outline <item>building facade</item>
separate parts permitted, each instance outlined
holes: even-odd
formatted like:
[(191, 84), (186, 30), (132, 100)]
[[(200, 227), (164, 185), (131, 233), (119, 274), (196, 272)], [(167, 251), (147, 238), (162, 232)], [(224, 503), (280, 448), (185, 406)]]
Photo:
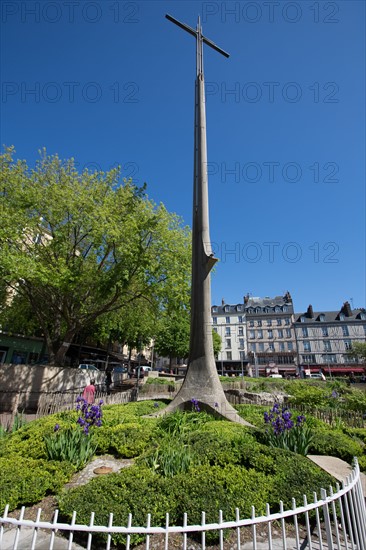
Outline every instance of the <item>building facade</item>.
[(262, 298), (245, 296), (244, 301), (247, 325), (248, 358), (249, 363), (256, 374), (295, 374), (297, 365), (296, 340), (293, 326), (294, 314), (292, 298), (288, 291), (284, 296), (266, 297)]
[(217, 365), (218, 371), (222, 374), (245, 374), (245, 366), (247, 362), (246, 328), (244, 304), (228, 305), (223, 300), (221, 306), (211, 306), (213, 330), (218, 333), (221, 338), (222, 346), (217, 358)]
[(220, 352), (217, 358), (217, 369), (220, 374), (241, 374), (267, 376), (271, 374), (293, 375), (298, 374), (302, 375), (317, 372), (322, 368), (326, 372), (342, 375), (353, 371), (359, 374), (363, 372), (365, 365), (360, 364), (348, 354), (353, 342), (366, 340), (366, 309), (352, 309), (347, 301), (338, 311), (314, 312), (311, 304), (305, 313), (294, 313), (293, 301), (290, 292), (282, 296), (268, 297), (263, 298), (246, 295), (241, 303), (233, 305), (226, 304), (223, 299), (221, 306), (212, 305), (212, 328), (220, 335), (222, 343)]
[[(310, 304), (306, 312), (296, 313), (294, 325), (297, 344), (299, 366), (303, 371), (321, 367), (326, 371), (338, 372), (343, 374), (355, 369), (358, 361), (348, 355), (354, 341), (366, 342), (366, 309), (351, 309), (349, 302), (345, 302), (338, 311), (314, 311)], [(357, 366), (362, 370), (362, 365)]]

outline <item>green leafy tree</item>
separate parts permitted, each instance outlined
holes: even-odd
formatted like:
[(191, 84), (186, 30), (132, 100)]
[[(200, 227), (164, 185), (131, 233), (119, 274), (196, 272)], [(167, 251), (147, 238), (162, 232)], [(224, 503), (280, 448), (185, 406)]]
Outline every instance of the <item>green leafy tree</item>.
[(183, 309), (173, 314), (165, 314), (159, 325), (155, 339), (154, 346), (155, 351), (161, 356), (170, 358), (170, 367), (172, 367), (173, 358), (186, 358), (189, 353), (190, 329), (190, 321), (189, 312), (187, 309)]
[(0, 277), (13, 297), (1, 308), (0, 319), (19, 306), (15, 296), (27, 302), (44, 335), (51, 363), (62, 365), (71, 341), (86, 327), (95, 326), (97, 320), (119, 311), (127, 313), (139, 300), (146, 299), (157, 309), (164, 301), (167, 293), (179, 293), (183, 273), (189, 276), (190, 256), (190, 233), (175, 214), (168, 213), (163, 205), (156, 206), (145, 194), (145, 189), (134, 186), (131, 181), (120, 182), (119, 169), (106, 172), (77, 172), (73, 159), (63, 161), (57, 156), (47, 156), (44, 150), (34, 169), (29, 169), (25, 162), (13, 160), (13, 149), (7, 149), (0, 159), (0, 206), (2, 218), (0, 228)]
[(215, 358), (217, 358), (221, 350), (221, 347), (222, 341), (220, 336), (216, 331), (212, 330), (213, 341), (213, 345), (214, 353)]
[(349, 354), (350, 356), (359, 360), (362, 362), (366, 362), (366, 342), (354, 342), (353, 341), (351, 351), (350, 349)]

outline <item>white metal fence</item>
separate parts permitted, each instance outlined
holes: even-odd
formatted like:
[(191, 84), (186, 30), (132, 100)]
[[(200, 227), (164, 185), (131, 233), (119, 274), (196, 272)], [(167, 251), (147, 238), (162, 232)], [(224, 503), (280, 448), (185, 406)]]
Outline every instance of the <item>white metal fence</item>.
[[(280, 513), (271, 513), (268, 504), (265, 516), (257, 516), (253, 506), (251, 519), (241, 519), (239, 510), (236, 510), (236, 520), (226, 521), (220, 510), (217, 523), (206, 524), (204, 511), (199, 525), (188, 525), (188, 514), (184, 515), (183, 526), (170, 526), (168, 514), (164, 526), (151, 526), (151, 515), (147, 516), (146, 527), (133, 526), (131, 514), (126, 526), (113, 525), (113, 514), (110, 514), (108, 526), (95, 525), (93, 512), (88, 525), (78, 524), (75, 511), (70, 524), (58, 522), (58, 511), (56, 511), (52, 522), (40, 521), (42, 509), (38, 510), (37, 519), (33, 521), (25, 519), (25, 510), (23, 506), (18, 519), (8, 516), (8, 506), (0, 520), (0, 550), (29, 550), (61, 548), (58, 532), (63, 532), (64, 548), (70, 550), (81, 547), (74, 545), (74, 540), (78, 540), (78, 535), (83, 534), (83, 548), (100, 550), (104, 549), (114, 549), (113, 536), (117, 534), (125, 536), (125, 548), (128, 550), (133, 546), (130, 538), (137, 534), (144, 536), (144, 550), (160, 550), (199, 548), (203, 550), (209, 547), (206, 543), (207, 532), (218, 531), (218, 540), (215, 549), (257, 550), (366, 550), (366, 513), (365, 500), (362, 489), (358, 464), (356, 460), (354, 468), (341, 487), (337, 484), (335, 494), (330, 487), (328, 492), (321, 488), (320, 500), (314, 492), (313, 502), (308, 503), (305, 494), (300, 507), (293, 498), (292, 508), (286, 511), (280, 502)], [(194, 532), (195, 536), (193, 543), (190, 537)]]

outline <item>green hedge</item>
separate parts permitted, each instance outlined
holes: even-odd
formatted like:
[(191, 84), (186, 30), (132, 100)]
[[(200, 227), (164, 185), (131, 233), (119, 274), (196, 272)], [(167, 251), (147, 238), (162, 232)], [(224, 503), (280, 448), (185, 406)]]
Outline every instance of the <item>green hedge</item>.
[(75, 470), (73, 466), (67, 462), (52, 462), (44, 460), (37, 460), (20, 457), (12, 456), (11, 459), (0, 458), (0, 511), (2, 514), (7, 503), (11, 510), (21, 505), (32, 504), (39, 501), (48, 494), (52, 494), (56, 493), (68, 482)]
[(146, 421), (143, 423), (128, 423), (112, 426), (107, 426), (94, 430), (93, 435), (93, 439), (97, 444), (97, 453), (100, 454), (110, 453), (116, 456), (126, 458), (135, 457), (143, 453), (151, 441), (155, 422)]

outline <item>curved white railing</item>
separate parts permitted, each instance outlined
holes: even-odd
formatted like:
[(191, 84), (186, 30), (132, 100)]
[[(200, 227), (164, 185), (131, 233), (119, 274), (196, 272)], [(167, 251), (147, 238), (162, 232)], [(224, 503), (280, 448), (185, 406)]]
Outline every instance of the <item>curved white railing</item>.
[[(256, 516), (253, 506), (251, 518), (241, 519), (237, 508), (235, 520), (225, 521), (220, 510), (218, 517), (218, 523), (206, 524), (204, 511), (199, 525), (188, 525), (188, 513), (184, 514), (183, 526), (174, 526), (169, 524), (169, 513), (164, 526), (151, 526), (151, 517), (148, 513), (146, 527), (132, 525), (132, 516), (130, 515), (126, 526), (113, 525), (113, 514), (110, 514), (108, 526), (94, 525), (94, 511), (88, 525), (76, 524), (76, 512), (74, 512), (70, 524), (58, 522), (57, 509), (52, 522), (40, 521), (42, 509), (38, 509), (36, 521), (24, 519), (26, 508), (22, 508), (18, 519), (8, 516), (8, 505), (0, 522), (0, 550), (37, 550), (37, 544), (43, 548), (54, 549), (57, 539), (58, 549), (62, 541), (66, 545), (61, 547), (70, 550), (81, 548), (95, 548), (95, 534), (105, 534), (105, 543), (98, 539), (98, 550), (112, 548), (113, 534), (122, 534), (126, 536), (126, 549), (131, 549), (131, 535), (138, 534), (145, 536), (145, 549), (156, 548), (167, 550), (172, 547), (174, 537), (174, 548), (178, 548), (177, 543), (184, 550), (188, 549), (188, 537), (190, 533), (200, 534), (200, 549), (206, 549), (206, 533), (210, 531), (219, 531), (219, 541), (215, 548), (225, 549), (224, 530), (233, 530), (237, 550), (258, 549), (279, 550), (301, 549), (326, 550), (366, 550), (366, 507), (361, 483), (359, 467), (356, 458), (353, 470), (340, 487), (337, 483), (335, 494), (330, 487), (328, 493), (322, 488), (320, 500), (314, 492), (313, 502), (308, 503), (304, 494), (302, 506), (296, 506), (295, 499), (292, 499), (292, 509), (284, 510), (280, 501), (280, 512), (271, 514), (268, 503), (265, 516)], [(86, 546), (80, 546), (74, 543), (74, 534), (82, 532), (87, 536)], [(227, 547), (233, 548), (233, 537)], [(56, 532), (63, 531), (62, 540)], [(311, 520), (309, 514), (313, 511)]]

